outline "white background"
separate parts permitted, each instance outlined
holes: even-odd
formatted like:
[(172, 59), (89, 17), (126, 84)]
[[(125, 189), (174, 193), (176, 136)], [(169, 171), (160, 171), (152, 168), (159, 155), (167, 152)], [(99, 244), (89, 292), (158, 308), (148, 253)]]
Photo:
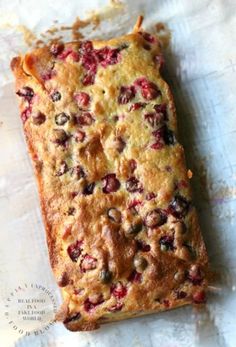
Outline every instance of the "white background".
[(45, 334), (35, 337), (21, 337), (10, 327), (4, 315), (6, 299), (13, 289), (24, 283), (41, 283), (54, 292), (58, 304), (60, 299), (49, 265), (44, 232), (40, 213), (36, 187), (24, 140), (15, 97), (13, 90), (13, 78), (9, 69), (10, 58), (18, 54), (19, 50), (25, 51), (26, 47), (19, 32), (2, 24), (7, 22), (13, 25), (24, 24), (37, 33), (47, 29), (55, 19), (64, 24), (70, 24), (78, 14), (83, 17), (88, 9), (98, 9), (109, 2), (100, 0), (83, 1), (43, 0), (38, 1), (26, 0), (0, 1), (0, 159), (0, 347), (60, 347), (90, 347), (153, 347), (236, 347), (236, 341), (236, 236), (236, 219), (235, 215), (236, 195), (236, 52), (235, 44), (236, 32), (236, 2), (232, 0), (149, 0), (127, 0), (125, 12), (116, 15), (111, 22), (103, 23), (100, 29), (92, 33), (92, 37), (113, 36), (130, 31), (139, 13), (145, 13), (144, 27), (149, 28), (159, 21), (165, 22), (173, 33), (170, 47), (165, 51), (166, 61), (165, 77), (173, 89), (178, 115), (180, 137), (187, 153), (187, 163), (194, 173), (192, 181), (196, 204), (199, 212), (201, 225), (213, 268), (217, 273), (217, 287), (221, 289), (217, 293), (209, 295), (209, 302), (206, 309), (199, 312), (190, 307), (183, 308), (173, 311), (105, 326), (98, 331), (85, 333), (70, 333), (60, 324), (56, 324)]

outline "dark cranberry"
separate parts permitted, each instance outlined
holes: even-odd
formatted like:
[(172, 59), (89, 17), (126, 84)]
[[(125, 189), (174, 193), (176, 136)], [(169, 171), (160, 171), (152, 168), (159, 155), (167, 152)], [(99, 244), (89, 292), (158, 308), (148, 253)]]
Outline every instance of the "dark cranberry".
[(134, 262), (134, 264), (135, 268), (139, 271), (137, 272), (142, 272), (147, 268), (148, 264), (147, 260), (143, 257), (139, 255), (135, 257)]
[(151, 249), (150, 245), (147, 244), (142, 241), (138, 240), (136, 242), (138, 250), (142, 251), (143, 252), (149, 252)]
[(196, 265), (192, 265), (189, 271), (188, 272), (187, 276), (188, 280), (190, 280), (193, 284), (194, 285), (198, 285), (202, 283), (203, 279), (203, 278), (200, 268)]
[(71, 316), (66, 318), (63, 322), (65, 324), (69, 323), (73, 321), (79, 320), (81, 316), (81, 315), (79, 312)]
[(103, 269), (102, 271), (101, 269), (100, 276), (100, 281), (105, 284), (109, 283), (110, 282), (112, 278), (112, 274), (109, 270), (105, 269)]
[(174, 241), (174, 237), (173, 236), (169, 236), (167, 235), (162, 237), (161, 237), (159, 241), (160, 247), (161, 245), (161, 250), (164, 251), (169, 251), (169, 250), (173, 251), (174, 249), (174, 244), (173, 246)]
[(89, 184), (84, 187), (83, 191), (83, 195), (89, 195), (93, 194), (93, 191), (95, 187), (95, 182), (93, 182)]
[(157, 42), (157, 40), (154, 36), (149, 33), (145, 32), (139, 32), (140, 36), (141, 34), (145, 40), (150, 43), (153, 44)]
[(166, 308), (169, 308), (170, 306), (170, 301), (166, 299), (165, 300), (164, 298), (163, 303)]
[(167, 219), (167, 217), (165, 213), (160, 209), (156, 209), (147, 213), (145, 217), (145, 225), (150, 228), (153, 228), (158, 227), (166, 223)]
[(118, 63), (120, 59), (120, 54), (118, 49), (113, 49), (108, 47), (104, 47), (100, 49), (95, 51), (97, 57), (99, 62), (104, 68), (108, 66), (109, 65), (113, 65)]
[(66, 162), (64, 161), (62, 161), (60, 166), (56, 173), (56, 176), (61, 176), (67, 172), (68, 171), (68, 167)]
[(122, 309), (123, 305), (123, 304), (119, 302), (117, 303), (109, 308), (108, 307), (108, 311), (113, 312), (120, 311)]
[(76, 211), (77, 210), (73, 207), (69, 207), (67, 213), (69, 216), (75, 215)]
[(131, 111), (135, 111), (145, 107), (147, 105), (146, 103), (138, 102), (133, 104), (132, 104), (129, 110), (131, 113)]
[(83, 257), (83, 258), (80, 265), (81, 270), (84, 272), (95, 269), (96, 268), (97, 260), (97, 259), (87, 254)]
[(50, 53), (55, 57), (61, 53), (62, 53), (62, 52), (64, 49), (64, 44), (61, 42), (54, 42), (50, 47)]
[(58, 114), (55, 117), (55, 123), (60, 126), (64, 125), (70, 118), (68, 114), (67, 116), (67, 114), (63, 112)]
[(78, 259), (81, 253), (82, 249), (81, 250), (82, 242), (83, 241), (78, 241), (78, 240), (73, 244), (69, 245), (67, 249), (68, 254), (73, 262), (77, 262)]
[(104, 301), (102, 294), (100, 295), (96, 295), (93, 297), (87, 298), (84, 303), (84, 309), (86, 312), (90, 312), (94, 309), (99, 305), (103, 303)]
[(69, 277), (67, 272), (63, 272), (57, 282), (60, 287), (64, 287), (68, 285), (69, 283)]
[(138, 272), (135, 270), (134, 269), (128, 278), (128, 281), (136, 283), (140, 283), (141, 282), (142, 274)]
[(176, 195), (171, 202), (168, 208), (168, 212), (177, 218), (181, 218), (185, 217), (188, 211), (190, 206), (190, 202), (184, 197), (180, 195)]
[(176, 299), (184, 299), (187, 295), (187, 293), (183, 291), (177, 291), (179, 290), (175, 291)]
[(120, 211), (116, 208), (111, 208), (107, 211), (107, 215), (110, 220), (116, 223), (120, 223), (121, 221), (121, 215)]
[(38, 111), (37, 112), (32, 114), (32, 120), (33, 124), (37, 125), (41, 125), (42, 124), (46, 121), (46, 117), (42, 112)]
[(21, 118), (23, 123), (25, 123), (29, 118), (31, 116), (32, 108), (31, 106), (27, 107), (21, 114)]
[(127, 288), (120, 282), (115, 283), (117, 284), (112, 284), (111, 289), (111, 294), (117, 298), (117, 299), (121, 299), (125, 297), (127, 294)]
[(53, 142), (58, 145), (64, 145), (66, 141), (67, 141), (69, 137), (65, 131), (61, 129), (54, 129), (52, 135), (52, 139), (51, 137), (52, 142)]
[(25, 86), (27, 87), (24, 87), (17, 91), (16, 94), (21, 97), (23, 97), (24, 100), (30, 102), (32, 99), (34, 95), (34, 92), (32, 88)]
[(175, 142), (175, 137), (173, 131), (171, 130), (166, 126), (164, 126), (163, 137), (164, 141), (166, 145), (173, 145)]
[(155, 193), (151, 192), (149, 193), (147, 193), (146, 196), (146, 200), (148, 200), (148, 201), (156, 198), (157, 196)]
[(56, 91), (51, 94), (51, 98), (53, 102), (59, 101), (61, 98), (61, 93), (58, 91)]
[(137, 224), (132, 224), (127, 231), (127, 234), (130, 235), (134, 235), (138, 234), (141, 231), (143, 227), (142, 223), (135, 223)]
[(71, 175), (75, 177), (75, 178), (79, 180), (80, 179), (84, 177), (85, 177), (85, 173), (82, 167), (83, 166), (78, 165), (74, 167), (73, 167), (71, 171)]
[(103, 192), (106, 193), (116, 192), (120, 187), (120, 183), (118, 179), (116, 178), (116, 174), (109, 174), (102, 178), (103, 186)]
[(119, 136), (120, 137), (116, 137), (113, 142), (113, 145), (116, 150), (120, 153), (122, 152), (126, 145), (125, 141)]
[(118, 103), (121, 104), (126, 104), (132, 100), (135, 96), (135, 88), (133, 86), (127, 87), (122, 86), (120, 89), (120, 93), (118, 97)]
[(78, 92), (80, 93), (77, 93), (74, 97), (77, 102), (79, 107), (84, 108), (82, 107), (87, 107), (89, 105), (90, 101), (90, 97), (87, 93), (83, 92)]
[(85, 132), (81, 131), (82, 130), (77, 130), (74, 136), (77, 143), (78, 142), (83, 142), (85, 138)]
[(91, 114), (92, 113), (86, 112), (82, 112), (82, 114), (78, 116), (77, 117), (77, 121), (78, 125), (83, 126), (87, 126), (91, 125), (94, 121), (94, 119)]
[(70, 193), (70, 196), (73, 200), (78, 194), (78, 192), (74, 191)]
[(198, 291), (193, 294), (193, 302), (196, 304), (201, 304), (206, 303), (206, 295), (204, 290), (200, 290)]
[(132, 193), (133, 193), (137, 192), (142, 193), (143, 189), (143, 187), (140, 181), (134, 177), (129, 178), (126, 182), (126, 187), (127, 191), (128, 191)]
[(132, 174), (133, 173), (137, 167), (137, 163), (134, 159), (130, 159), (132, 160), (129, 160), (129, 163)]

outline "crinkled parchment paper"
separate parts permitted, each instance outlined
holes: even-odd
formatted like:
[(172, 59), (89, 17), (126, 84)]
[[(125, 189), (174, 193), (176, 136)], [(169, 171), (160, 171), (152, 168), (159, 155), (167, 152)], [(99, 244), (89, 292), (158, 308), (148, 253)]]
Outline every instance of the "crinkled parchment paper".
[[(108, 1), (96, 0), (77, 1), (51, 0), (13, 0), (0, 2), (0, 149), (1, 153), (0, 170), (0, 297), (1, 304), (0, 315), (0, 347), (7, 347), (55, 347), (63, 346), (120, 347), (147, 347), (151, 346), (170, 347), (193, 347), (197, 346), (224, 347), (236, 347), (236, 219), (235, 215), (236, 195), (236, 53), (235, 45), (236, 29), (236, 4), (234, 0), (151, 0), (147, 1), (135, 0), (125, 1), (125, 7), (109, 9), (103, 13), (103, 17), (112, 17), (93, 29), (93, 25), (84, 29), (84, 34), (93, 37), (109, 37), (125, 33), (131, 29), (140, 13), (145, 15), (144, 27), (148, 28), (153, 27), (159, 21), (166, 23), (172, 32), (172, 41), (165, 51), (166, 63), (165, 77), (170, 84), (173, 91), (177, 108), (181, 139), (186, 149), (188, 166), (194, 173), (192, 180), (196, 204), (198, 208), (203, 232), (209, 253), (212, 267), (217, 273), (214, 293), (210, 294), (207, 308), (199, 311), (187, 307), (164, 313), (104, 326), (101, 330), (85, 333), (71, 333), (60, 324), (55, 324), (45, 332), (24, 336), (13, 329), (5, 312), (12, 313), (14, 309), (12, 301), (6, 308), (7, 300), (13, 291), (19, 294), (15, 288), (37, 282), (52, 292), (58, 306), (60, 302), (60, 296), (49, 265), (44, 232), (40, 212), (35, 181), (25, 145), (13, 87), (13, 79), (9, 67), (10, 59), (20, 51), (24, 52), (27, 48), (22, 35), (22, 25), (27, 27), (40, 39), (45, 39), (40, 34), (52, 26), (70, 26), (77, 16), (84, 19), (88, 10), (101, 10), (104, 5), (108, 5)], [(29, 322), (27, 330), (40, 329), (42, 322)]]

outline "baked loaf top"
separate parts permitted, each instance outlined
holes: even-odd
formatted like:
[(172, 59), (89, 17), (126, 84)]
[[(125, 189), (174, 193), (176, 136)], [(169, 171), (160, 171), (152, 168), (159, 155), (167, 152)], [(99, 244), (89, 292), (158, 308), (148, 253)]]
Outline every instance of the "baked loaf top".
[(204, 289), (206, 285), (207, 255), (200, 231), (195, 209), (192, 203), (183, 149), (177, 140), (176, 117), (172, 95), (167, 84), (159, 74), (163, 60), (158, 39), (143, 31), (138, 32), (108, 41), (83, 41), (64, 44), (56, 43), (12, 60), (11, 66), (16, 78), (16, 92), (18, 96), (25, 135), (33, 162), (38, 183), (42, 212), (47, 233), (47, 239), (51, 264), (58, 284), (62, 289), (64, 302), (57, 316), (71, 330), (92, 330), (102, 323), (169, 309), (189, 303), (203, 303), (205, 299)]

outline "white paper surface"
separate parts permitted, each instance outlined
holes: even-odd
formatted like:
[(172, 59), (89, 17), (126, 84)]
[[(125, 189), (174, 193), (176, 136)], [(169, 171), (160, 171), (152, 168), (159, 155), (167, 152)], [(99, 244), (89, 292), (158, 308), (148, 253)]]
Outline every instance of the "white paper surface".
[[(0, 347), (7, 347), (47, 347), (71, 346), (112, 347), (128, 346), (133, 347), (199, 347), (236, 347), (236, 341), (236, 219), (235, 215), (236, 197), (236, 53), (235, 45), (236, 29), (236, 4), (234, 0), (194, 0), (167, 0), (151, 1), (131, 0), (125, 2), (127, 7), (125, 13), (118, 15), (109, 23), (103, 23), (99, 30), (91, 33), (93, 37), (100, 36), (104, 33), (109, 36), (125, 33), (132, 28), (138, 14), (145, 13), (144, 27), (148, 28), (159, 21), (165, 22), (172, 31), (172, 42), (166, 53), (166, 69), (165, 76), (173, 89), (178, 116), (180, 136), (186, 150), (188, 166), (194, 171), (193, 184), (195, 201), (198, 208), (204, 237), (208, 250), (212, 267), (220, 276), (218, 281), (219, 293), (209, 296), (208, 308), (197, 313), (190, 307), (181, 308), (177, 310), (105, 326), (96, 332), (78, 333), (71, 333), (60, 324), (55, 324), (42, 334), (26, 336), (22, 336), (14, 330), (5, 312), (12, 313), (18, 306), (17, 300), (23, 291), (13, 291), (20, 286), (28, 293), (24, 285), (39, 284), (51, 291), (59, 307), (60, 296), (49, 265), (44, 231), (40, 213), (36, 186), (30, 161), (28, 157), (14, 94), (13, 78), (9, 68), (10, 58), (25, 50), (21, 36), (14, 28), (0, 27), (0, 149), (1, 153), (0, 176), (0, 302)], [(100, 0), (82, 1), (10, 0), (12, 1), (0, 1), (0, 26), (7, 22), (13, 25), (23, 24), (38, 33), (47, 29), (56, 18), (63, 24), (70, 24), (77, 15), (83, 17), (88, 9), (98, 9), (109, 2)], [(45, 307), (51, 310), (48, 314), (52, 314), (52, 305), (46, 301)], [(33, 326), (40, 329), (42, 322), (36, 322)], [(36, 289), (35, 295), (40, 297), (40, 289)]]

